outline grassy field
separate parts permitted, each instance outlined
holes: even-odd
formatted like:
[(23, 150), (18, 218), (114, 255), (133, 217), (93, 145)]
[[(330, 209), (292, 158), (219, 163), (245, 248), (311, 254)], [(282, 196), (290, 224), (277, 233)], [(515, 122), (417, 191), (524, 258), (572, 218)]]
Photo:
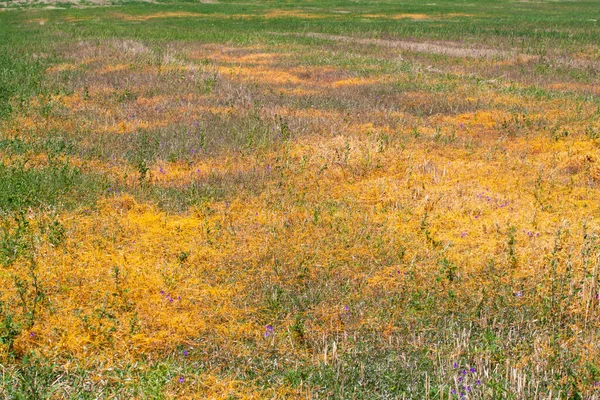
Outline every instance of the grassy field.
[(10, 399), (327, 399), (600, 399), (600, 5), (599, 1), (408, 0), (403, 2), (351, 0), (149, 2), (25, 1), (0, 3), (0, 397)]

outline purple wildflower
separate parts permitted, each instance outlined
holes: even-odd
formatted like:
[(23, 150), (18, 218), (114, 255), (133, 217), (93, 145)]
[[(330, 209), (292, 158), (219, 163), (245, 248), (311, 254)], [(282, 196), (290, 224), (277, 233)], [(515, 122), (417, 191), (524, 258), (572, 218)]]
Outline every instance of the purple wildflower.
[(268, 337), (274, 334), (274, 329), (272, 325), (267, 325), (265, 328), (266, 330), (264, 334), (265, 337)]
[(454, 369), (458, 368), (458, 363), (456, 362), (453, 363), (453, 367)]
[(523, 296), (523, 292), (522, 291), (518, 291), (515, 293), (515, 297), (520, 298)]
[(189, 353), (188, 350), (183, 350), (183, 354), (184, 356), (188, 356)]
[(475, 373), (476, 371), (477, 370), (473, 367), (471, 367), (470, 370), (471, 373)]
[(467, 232), (462, 232), (460, 236), (463, 238), (467, 236)]
[(180, 376), (178, 381), (180, 382), (178, 383), (183, 383), (184, 381), (184, 377), (182, 376)]
[(481, 381), (479, 378), (476, 382), (477, 385), (481, 385)]
[(33, 332), (32, 333), (31, 331), (30, 336), (32, 339), (35, 335), (35, 333)]

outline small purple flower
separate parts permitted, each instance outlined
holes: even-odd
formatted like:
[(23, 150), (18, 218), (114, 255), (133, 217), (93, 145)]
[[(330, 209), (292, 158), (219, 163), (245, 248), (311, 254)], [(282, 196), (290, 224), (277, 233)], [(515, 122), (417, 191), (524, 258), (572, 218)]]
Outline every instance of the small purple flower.
[(600, 299), (600, 294), (596, 294), (595, 297), (595, 299)]
[(178, 381), (180, 382), (178, 383), (183, 383), (184, 381), (184, 377), (182, 376), (180, 376)]
[(161, 167), (160, 166), (159, 171), (161, 174), (165, 174), (165, 172), (163, 168)]
[(460, 125), (459, 125), (461, 129), (464, 129), (465, 126), (464, 123), (460, 123)]
[(188, 350), (183, 350), (183, 354), (184, 356), (188, 356), (189, 354)]
[(34, 332), (30, 332), (30, 335), (28, 335), (32, 338), (35, 337), (35, 333)]
[(600, 382), (595, 382), (594, 385), (594, 387), (600, 387)]
[(462, 376), (458, 378), (458, 381), (461, 382), (463, 381), (463, 377)]
[(471, 387), (470, 386), (466, 386), (468, 387), (466, 388), (468, 392), (471, 392)]
[(522, 291), (518, 291), (515, 293), (515, 297), (520, 298), (523, 296), (523, 292)]
[(265, 328), (266, 330), (264, 334), (265, 337), (268, 337), (274, 334), (274, 329), (272, 325), (267, 325)]
[(476, 382), (476, 385), (481, 385), (481, 381), (479, 378)]
[(267, 170), (270, 171), (271, 169), (271, 167), (269, 163), (267, 166)]
[(475, 373), (476, 371), (477, 370), (473, 367), (471, 367), (470, 370), (471, 373)]
[(462, 237), (460, 238), (463, 238), (467, 236), (467, 232), (462, 232), (460, 236)]
[(456, 390), (453, 389), (451, 393), (454, 395), (456, 394)]
[(160, 293), (162, 295), (166, 294), (165, 293), (164, 290), (161, 290)]
[(454, 369), (458, 368), (458, 363), (456, 362), (453, 363), (453, 367)]
[(349, 307), (347, 304), (344, 308), (346, 312), (349, 312)]
[(467, 374), (467, 371), (466, 370), (462, 370), (462, 374), (465, 375)]

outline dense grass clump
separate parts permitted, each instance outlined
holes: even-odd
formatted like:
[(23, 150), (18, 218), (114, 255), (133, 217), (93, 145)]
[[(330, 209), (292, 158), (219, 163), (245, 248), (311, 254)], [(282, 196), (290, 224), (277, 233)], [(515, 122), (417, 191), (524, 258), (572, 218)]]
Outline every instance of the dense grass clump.
[(24, 210), (32, 208), (58, 208), (66, 207), (70, 208), (91, 203), (105, 187), (102, 180), (84, 174), (77, 168), (70, 165), (68, 161), (63, 162), (54, 162), (47, 166), (39, 168), (29, 168), (24, 164), (0, 165), (0, 209), (3, 214), (13, 211)]

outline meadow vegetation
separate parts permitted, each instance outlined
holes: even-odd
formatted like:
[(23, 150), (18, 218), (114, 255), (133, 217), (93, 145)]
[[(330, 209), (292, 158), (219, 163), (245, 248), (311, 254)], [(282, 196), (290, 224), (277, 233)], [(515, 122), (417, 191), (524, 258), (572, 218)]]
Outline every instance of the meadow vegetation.
[(599, 399), (600, 390), (600, 9), (596, 1), (448, 1), (426, 4), (420, 1), (261, 1), (141, 2), (0, 1), (0, 397), (15, 399), (175, 398), (522, 399)]

